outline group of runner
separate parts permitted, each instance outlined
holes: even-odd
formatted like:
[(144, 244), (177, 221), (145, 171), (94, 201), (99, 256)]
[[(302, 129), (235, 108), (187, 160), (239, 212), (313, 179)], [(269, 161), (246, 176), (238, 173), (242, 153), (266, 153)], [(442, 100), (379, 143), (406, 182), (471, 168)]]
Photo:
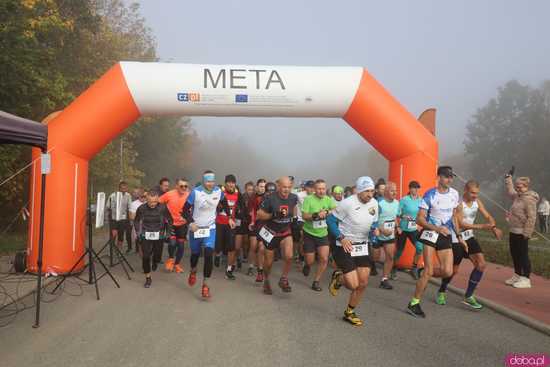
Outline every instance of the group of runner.
[[(272, 295), (272, 266), (275, 260), (282, 261), (282, 271), (277, 283), (284, 293), (293, 291), (288, 278), (294, 257), (302, 264), (302, 272), (307, 278), (316, 262), (311, 289), (322, 292), (321, 279), (329, 264), (334, 269), (327, 289), (335, 297), (342, 286), (350, 290), (348, 305), (344, 312), (344, 320), (356, 326), (364, 324), (355, 311), (366, 289), (370, 274), (377, 274), (376, 265), (384, 255), (380, 288), (390, 291), (397, 276), (395, 264), (401, 256), (408, 239), (416, 249), (410, 275), (417, 280), (415, 292), (407, 307), (409, 314), (418, 317), (426, 317), (419, 303), (431, 276), (443, 279), (435, 303), (446, 305), (446, 291), (463, 258), (469, 258), (474, 265), (463, 302), (474, 310), (482, 308), (473, 295), (486, 267), (481, 248), (474, 234), (474, 230), (489, 230), (498, 238), (503, 235), (479, 198), (479, 183), (467, 181), (462, 198), (451, 186), (454, 176), (451, 166), (442, 166), (437, 170), (438, 186), (425, 191), (423, 198), (419, 194), (420, 184), (416, 181), (409, 182), (409, 193), (398, 201), (396, 183), (381, 180), (375, 182), (368, 176), (359, 177), (353, 187), (333, 186), (328, 192), (325, 180), (307, 181), (296, 191), (293, 176), (282, 176), (273, 183), (260, 178), (257, 182), (247, 182), (241, 193), (234, 175), (226, 175), (223, 185), (218, 186), (214, 171), (204, 171), (201, 182), (192, 188), (186, 179), (178, 179), (172, 191), (168, 178), (161, 179), (158, 186), (146, 192), (137, 189), (132, 202), (126, 183), (120, 183), (119, 192), (110, 196), (107, 203), (113, 237), (120, 248), (126, 235), (129, 252), (133, 248), (129, 228), (133, 227), (136, 239), (136, 250), (141, 252), (146, 289), (152, 285), (152, 274), (161, 262), (164, 243), (168, 241), (168, 258), (164, 264), (165, 271), (183, 273), (182, 259), (187, 242), (191, 251), (188, 284), (191, 288), (197, 283), (198, 261), (203, 257), (201, 294), (206, 299), (211, 297), (209, 282), (214, 267), (226, 260), (225, 279), (236, 280), (235, 271), (248, 262), (247, 275), (254, 276), (266, 295)], [(485, 224), (475, 224), (478, 210), (485, 219)]]

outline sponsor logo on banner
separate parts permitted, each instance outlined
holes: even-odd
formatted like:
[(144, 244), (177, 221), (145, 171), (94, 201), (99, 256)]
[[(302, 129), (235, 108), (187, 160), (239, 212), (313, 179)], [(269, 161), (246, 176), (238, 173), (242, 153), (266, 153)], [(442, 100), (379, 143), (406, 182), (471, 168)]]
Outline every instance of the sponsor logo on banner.
[(244, 94), (237, 94), (235, 97), (235, 102), (238, 103), (247, 103), (248, 101), (248, 95)]
[(200, 102), (201, 98), (201, 97), (200, 93), (195, 93), (183, 92), (181, 93), (177, 93), (177, 99), (178, 101), (187, 103), (188, 102)]

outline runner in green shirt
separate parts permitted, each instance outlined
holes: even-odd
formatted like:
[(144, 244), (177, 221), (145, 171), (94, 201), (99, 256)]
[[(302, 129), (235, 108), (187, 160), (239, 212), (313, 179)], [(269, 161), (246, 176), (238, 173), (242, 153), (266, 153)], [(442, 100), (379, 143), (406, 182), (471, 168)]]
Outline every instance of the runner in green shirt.
[(303, 246), (305, 257), (305, 263), (303, 269), (303, 274), (308, 277), (311, 266), (315, 260), (316, 252), (318, 256), (318, 265), (314, 280), (311, 287), (314, 291), (321, 291), (322, 289), (319, 284), (320, 279), (328, 264), (329, 249), (328, 232), (326, 218), (331, 211), (337, 206), (332, 199), (326, 195), (326, 184), (324, 180), (320, 179), (315, 182), (315, 190), (313, 195), (306, 197), (302, 209), (302, 215), (304, 222), (303, 233), (304, 231), (304, 241)]

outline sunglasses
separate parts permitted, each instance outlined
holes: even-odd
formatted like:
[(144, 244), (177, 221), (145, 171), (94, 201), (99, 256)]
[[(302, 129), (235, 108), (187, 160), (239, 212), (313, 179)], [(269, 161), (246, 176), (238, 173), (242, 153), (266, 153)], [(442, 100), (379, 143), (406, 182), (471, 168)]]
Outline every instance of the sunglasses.
[(188, 188), (188, 185), (179, 185), (180, 188)]

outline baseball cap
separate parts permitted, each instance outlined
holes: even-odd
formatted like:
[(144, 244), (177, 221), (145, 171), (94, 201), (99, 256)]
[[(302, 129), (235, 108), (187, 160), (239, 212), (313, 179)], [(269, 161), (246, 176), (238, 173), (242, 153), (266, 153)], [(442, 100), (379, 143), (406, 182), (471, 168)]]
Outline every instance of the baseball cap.
[(417, 181), (413, 180), (412, 182), (411, 180), (408, 186), (410, 188), (421, 188), (420, 184)]
[(313, 187), (315, 186), (315, 182), (313, 180), (309, 180), (305, 182), (305, 187)]
[(456, 176), (453, 172), (453, 170), (451, 166), (440, 166), (437, 171), (437, 175), (439, 176), (450, 177), (456, 177)]
[(371, 177), (367, 176), (362, 176), (357, 179), (356, 183), (356, 187), (357, 193), (359, 193), (368, 190), (374, 190), (375, 187), (374, 182)]
[(339, 186), (335, 186), (332, 192), (336, 194), (343, 194), (344, 192), (344, 191), (343, 187)]
[(236, 183), (237, 180), (236, 179), (235, 175), (231, 174), (225, 176), (225, 180), (226, 184), (228, 182)]

